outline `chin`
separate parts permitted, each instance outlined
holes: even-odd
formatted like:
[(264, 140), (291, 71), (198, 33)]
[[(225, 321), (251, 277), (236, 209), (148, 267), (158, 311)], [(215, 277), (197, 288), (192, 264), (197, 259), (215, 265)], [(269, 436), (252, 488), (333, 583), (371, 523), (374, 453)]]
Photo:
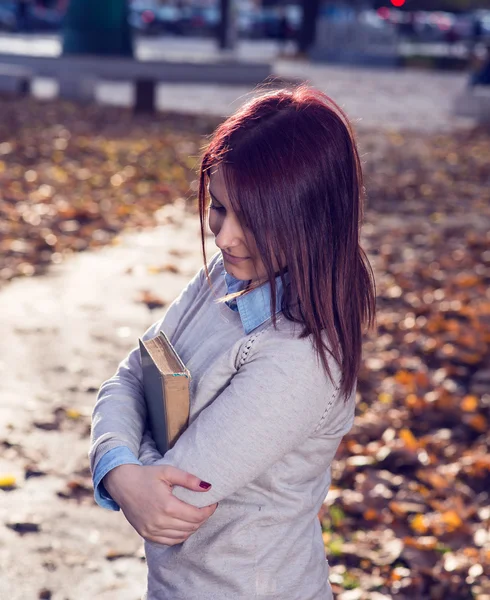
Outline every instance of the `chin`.
[(236, 279), (246, 281), (253, 279), (253, 277), (248, 271), (248, 269), (242, 269), (238, 266), (234, 265), (229, 265), (224, 262), (225, 269), (228, 274), (232, 276)]

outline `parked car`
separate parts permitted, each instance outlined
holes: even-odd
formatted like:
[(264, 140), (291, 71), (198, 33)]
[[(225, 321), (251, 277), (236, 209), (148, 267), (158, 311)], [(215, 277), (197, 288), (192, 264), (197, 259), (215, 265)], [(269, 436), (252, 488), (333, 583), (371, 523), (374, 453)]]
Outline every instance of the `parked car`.
[(62, 24), (64, 16), (63, 12), (57, 8), (57, 5), (48, 5), (38, 2), (33, 2), (28, 4), (25, 17), (22, 23), (18, 22), (17, 3), (12, 1), (3, 1), (0, 5), (0, 30), (12, 32), (19, 31), (20, 29), (32, 32), (41, 31), (55, 31), (59, 30)]
[(156, 13), (156, 17), (162, 33), (181, 34), (181, 12), (177, 7), (168, 5), (166, 6), (160, 6)]
[(221, 19), (220, 10), (216, 7), (206, 7), (186, 6), (181, 9), (180, 21), (179, 24), (182, 35), (195, 36), (211, 36), (216, 34)]
[(39, 31), (58, 31), (62, 26), (64, 15), (56, 8), (48, 8), (39, 4), (33, 3), (30, 7), (28, 18), (30, 30)]
[(359, 21), (369, 27), (371, 27), (374, 29), (386, 29), (389, 25), (386, 19), (385, 19), (380, 15), (379, 11), (372, 9), (364, 9), (366, 10), (361, 10), (358, 17)]
[(237, 23), (238, 35), (243, 38), (252, 39), (259, 38), (261, 37), (261, 33), (257, 27), (258, 16), (257, 15), (258, 9), (243, 8), (239, 7), (237, 14)]
[(145, 7), (137, 8), (131, 7), (128, 18), (129, 24), (137, 33), (150, 34), (158, 33), (158, 29), (156, 21), (156, 12), (153, 7)]
[[(241, 17), (242, 26), (240, 28), (240, 11), (238, 20), (239, 24), (239, 31), (245, 31), (247, 37), (275, 39), (282, 37), (282, 19), (284, 14), (286, 18), (289, 32), (287, 37), (294, 38), (301, 24), (302, 13), (301, 8), (296, 5), (289, 5), (280, 8), (274, 7), (266, 7), (261, 9), (251, 10), (246, 13), (246, 17)], [(243, 26), (244, 22), (246, 25), (246, 30)]]
[(418, 39), (423, 42), (442, 42), (446, 41), (455, 24), (455, 15), (445, 12), (440, 12), (418, 11), (415, 15), (415, 29)]
[(148, 35), (155, 35), (169, 33), (178, 35), (181, 31), (181, 12), (177, 7), (168, 5), (160, 5), (150, 0), (144, 0), (131, 3), (128, 19), (131, 27), (137, 32)]

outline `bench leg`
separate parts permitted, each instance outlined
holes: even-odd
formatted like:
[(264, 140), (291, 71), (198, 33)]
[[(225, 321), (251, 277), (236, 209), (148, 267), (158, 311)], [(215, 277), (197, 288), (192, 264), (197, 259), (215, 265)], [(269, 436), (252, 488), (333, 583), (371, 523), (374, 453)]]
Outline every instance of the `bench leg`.
[(27, 76), (15, 76), (0, 74), (0, 93), (4, 93), (12, 96), (23, 97), (29, 96), (31, 92), (31, 79)]
[(18, 92), (19, 96), (24, 97), (29, 97), (31, 94), (31, 82), (30, 78), (23, 78), (19, 83)]
[(135, 82), (135, 90), (134, 113), (154, 113), (156, 109), (156, 83), (154, 80), (146, 79), (137, 79)]

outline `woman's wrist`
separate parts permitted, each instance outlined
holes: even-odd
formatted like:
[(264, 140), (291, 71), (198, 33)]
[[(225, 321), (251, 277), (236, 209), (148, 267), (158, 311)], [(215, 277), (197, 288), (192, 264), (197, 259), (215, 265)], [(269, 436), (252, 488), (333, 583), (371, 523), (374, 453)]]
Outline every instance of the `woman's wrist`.
[(102, 480), (102, 483), (104, 487), (117, 504), (121, 504), (119, 500), (121, 493), (121, 482), (127, 478), (130, 469), (138, 468), (140, 465), (130, 464), (123, 464), (114, 468), (106, 474)]

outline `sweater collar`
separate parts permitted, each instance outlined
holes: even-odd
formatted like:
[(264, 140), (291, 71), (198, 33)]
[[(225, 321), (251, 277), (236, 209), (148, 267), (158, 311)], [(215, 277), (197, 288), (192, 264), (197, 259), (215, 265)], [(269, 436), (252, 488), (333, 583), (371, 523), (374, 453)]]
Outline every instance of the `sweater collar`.
[[(267, 320), (271, 318), (271, 311), (270, 307), (271, 297), (271, 293), (270, 284), (267, 282), (259, 287), (235, 299), (226, 302), (227, 306), (231, 309), (238, 312), (241, 320), (244, 331), (247, 335)], [(228, 294), (237, 292), (243, 289), (246, 283), (245, 281), (237, 279), (224, 271), (224, 276)], [(280, 313), (283, 293), (283, 287), (280, 275), (276, 279), (276, 314)]]

